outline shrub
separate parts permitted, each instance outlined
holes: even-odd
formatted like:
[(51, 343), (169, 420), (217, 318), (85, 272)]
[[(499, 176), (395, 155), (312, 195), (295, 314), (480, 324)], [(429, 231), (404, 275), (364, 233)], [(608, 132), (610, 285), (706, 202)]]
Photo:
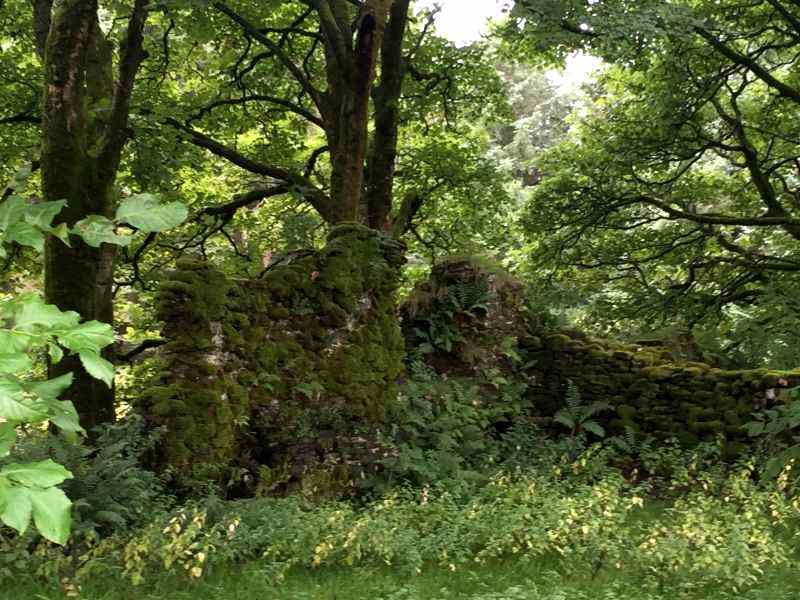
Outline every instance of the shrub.
[(21, 536), (7, 529), (0, 529), (0, 582), (19, 575), (18, 566), (27, 565), (27, 573), (35, 572), (42, 576), (68, 576), (78, 568), (85, 553), (102, 539), (112, 534), (124, 535), (152, 521), (153, 515), (166, 512), (173, 501), (166, 492), (159, 477), (142, 466), (142, 458), (156, 443), (159, 431), (145, 433), (142, 420), (133, 415), (114, 425), (99, 427), (92, 447), (85, 441), (73, 442), (35, 430), (21, 438), (10, 460), (34, 461), (52, 458), (69, 469), (75, 476), (63, 484), (63, 488), (72, 501), (72, 530), (65, 548), (56, 547), (31, 530)]
[(504, 403), (488, 402), (477, 385), (469, 381), (440, 375), (424, 364), (416, 361), (409, 368), (410, 376), (390, 410), (392, 425), (384, 442), (391, 448), (383, 462), (390, 484), (398, 480), (420, 485), (448, 479), (474, 478), (478, 476), (476, 469), (480, 464), (486, 464), (495, 453), (492, 425), (503, 418), (509, 406)]
[[(456, 570), (507, 558), (525, 562), (552, 556), (569, 571), (591, 577), (603, 570), (621, 570), (640, 579), (644, 586), (692, 591), (708, 586), (737, 591), (756, 584), (767, 569), (787, 564), (792, 555), (779, 529), (797, 519), (799, 502), (783, 488), (761, 486), (753, 481), (753, 466), (742, 465), (732, 473), (703, 472), (676, 473), (673, 503), (664, 508), (648, 499), (646, 487), (632, 484), (607, 464), (603, 474), (597, 466), (614, 455), (595, 445), (575, 461), (561, 466), (496, 473), (483, 483), (436, 483), (420, 488), (400, 488), (362, 507), (344, 501), (315, 504), (301, 497), (265, 498), (228, 503), (215, 500), (182, 508), (163, 516), (135, 534), (107, 538), (86, 556), (84, 574), (120, 568), (137, 584), (163, 570), (186, 573), (198, 578), (212, 568), (252, 561), (278, 582), (291, 568), (358, 567), (390, 567), (412, 575), (434, 565)], [(689, 478), (696, 483), (692, 489), (684, 488)], [(694, 457), (688, 454), (680, 458), (691, 463)]]

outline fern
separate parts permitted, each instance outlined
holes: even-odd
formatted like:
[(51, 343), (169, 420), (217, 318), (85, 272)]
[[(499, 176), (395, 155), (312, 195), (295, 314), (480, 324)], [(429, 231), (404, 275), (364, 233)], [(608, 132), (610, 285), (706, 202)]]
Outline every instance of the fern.
[(605, 437), (605, 430), (593, 417), (604, 411), (611, 410), (611, 406), (607, 403), (598, 401), (588, 405), (583, 402), (579, 388), (570, 378), (567, 383), (567, 388), (565, 399), (566, 406), (554, 415), (554, 421), (559, 423), (571, 430), (572, 438), (581, 435), (587, 431), (599, 437)]
[(576, 414), (582, 406), (582, 400), (579, 389), (575, 383), (569, 378), (566, 395), (566, 400), (567, 406), (571, 413)]
[(448, 288), (448, 296), (458, 311), (465, 313), (472, 313), (478, 309), (486, 309), (486, 304), (491, 296), (489, 284), (484, 278), (480, 278), (467, 281), (460, 281)]

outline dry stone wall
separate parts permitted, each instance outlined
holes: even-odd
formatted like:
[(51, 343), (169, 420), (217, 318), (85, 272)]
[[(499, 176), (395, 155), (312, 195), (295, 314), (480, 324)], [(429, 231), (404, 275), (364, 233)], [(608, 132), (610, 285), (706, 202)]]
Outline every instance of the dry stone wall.
[(579, 389), (582, 399), (588, 402), (601, 401), (608, 403), (614, 408), (603, 417), (613, 433), (622, 433), (628, 428), (649, 433), (661, 438), (674, 437), (689, 445), (721, 435), (727, 439), (729, 452), (736, 455), (748, 439), (741, 427), (758, 411), (778, 401), (782, 391), (800, 385), (800, 371), (740, 370), (724, 370), (701, 363), (675, 361), (668, 348), (614, 343), (590, 339), (573, 332), (543, 332), (523, 339), (523, 345), (535, 360), (533, 383), (528, 395), (535, 409), (547, 415), (553, 415), (562, 405), (568, 381), (572, 381)]
[[(159, 317), (164, 323), (163, 336), (168, 342), (161, 353), (162, 373), (144, 397), (142, 409), (152, 424), (167, 431), (160, 449), (160, 462), (173, 468), (184, 485), (191, 486), (210, 480), (222, 481), (237, 468), (245, 481), (266, 491), (309, 474), (321, 460), (337, 460), (343, 478), (349, 477), (348, 464), (363, 464), (370, 433), (383, 422), (385, 405), (396, 394), (396, 382), (403, 369), (404, 345), (395, 314), (395, 296), (404, 254), (402, 246), (379, 233), (357, 225), (343, 225), (333, 229), (324, 250), (298, 254), (294, 259), (269, 269), (261, 280), (232, 280), (205, 262), (183, 259), (162, 283), (159, 299)], [(338, 472), (336, 464), (324, 472)]]
[[(547, 320), (525, 308), (521, 286), (479, 260), (463, 259), (446, 261), (434, 269), (429, 280), (419, 284), (401, 309), (408, 348), (426, 346), (425, 361), (442, 374), (473, 376), (489, 363), (503, 369), (508, 377), (521, 375), (512, 368), (530, 364), (522, 375), (527, 387), (524, 404), (527, 415), (545, 422), (564, 406), (569, 381), (576, 385), (584, 402), (607, 402), (613, 409), (597, 416), (612, 434), (622, 434), (629, 428), (662, 438), (675, 437), (687, 445), (724, 436), (729, 453), (735, 455), (748, 440), (741, 427), (758, 411), (780, 400), (782, 391), (800, 385), (800, 370), (785, 372), (761, 369), (726, 371), (707, 364), (678, 360), (669, 349), (648, 343), (637, 345), (592, 339), (577, 331), (556, 331), (546, 326)], [(484, 291), (476, 309), (468, 309), (460, 299), (464, 289)]]
[[(563, 407), (569, 382), (575, 384), (585, 402), (604, 401), (613, 408), (598, 417), (611, 433), (624, 433), (628, 428), (661, 438), (676, 437), (687, 445), (724, 436), (729, 454), (734, 457), (748, 440), (741, 427), (755, 412), (781, 400), (781, 391), (800, 385), (800, 371), (783, 372), (764, 370), (725, 371), (706, 364), (676, 360), (667, 348), (593, 340), (579, 332), (549, 330), (542, 319), (525, 307), (521, 285), (503, 273), (463, 258), (435, 267), (430, 280), (419, 284), (400, 310), (402, 330), (394, 302), (405, 249), (378, 232), (354, 224), (334, 228), (323, 251), (302, 253), (268, 270), (261, 280), (233, 280), (206, 263), (185, 259), (165, 278), (160, 291), (159, 314), (164, 323), (161, 373), (142, 401), (142, 410), (152, 425), (166, 429), (158, 460), (173, 469), (186, 487), (234, 477), (250, 486), (241, 493), (267, 493), (300, 483), (334, 491), (359, 479), (359, 471), (380, 469), (380, 431), (387, 427), (386, 409), (395, 397), (406, 359), (423, 360), (442, 375), (473, 378), (486, 392), (485, 402), (505, 402), (516, 396), (509, 418), (530, 417), (546, 421)], [(524, 389), (521, 411), (517, 391)]]

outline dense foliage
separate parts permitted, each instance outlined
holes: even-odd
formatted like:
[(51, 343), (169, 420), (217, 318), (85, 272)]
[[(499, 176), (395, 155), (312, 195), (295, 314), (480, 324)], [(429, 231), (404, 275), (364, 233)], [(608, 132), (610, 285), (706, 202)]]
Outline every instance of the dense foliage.
[(612, 63), (594, 85), (569, 134), (539, 160), (547, 175), (531, 196), (525, 222), (535, 236), (537, 257), (557, 272), (559, 279), (579, 284), (591, 314), (616, 333), (630, 328), (622, 323), (635, 319), (640, 333), (659, 329), (690, 330), (711, 350), (741, 365), (763, 361), (782, 366), (796, 364), (796, 305), (790, 292), (797, 284), (797, 108), (800, 97), (793, 62), (798, 43), (796, 4), (776, 0), (748, 5), (737, 2), (655, 2), (518, 2), (504, 33), (514, 51), (555, 58), (574, 48), (592, 52)]
[[(19, 597), (324, 597), (311, 581), (331, 582), (330, 597), (518, 599), (525, 598), (761, 598), (797, 595), (800, 431), (800, 157), (800, 3), (794, 0), (515, 0), (485, 38), (459, 46), (439, 35), (437, 6), (416, 0), (0, 0), (0, 180), (10, 182), (0, 190), (0, 596)], [(564, 72), (591, 63), (599, 68), (577, 85)]]

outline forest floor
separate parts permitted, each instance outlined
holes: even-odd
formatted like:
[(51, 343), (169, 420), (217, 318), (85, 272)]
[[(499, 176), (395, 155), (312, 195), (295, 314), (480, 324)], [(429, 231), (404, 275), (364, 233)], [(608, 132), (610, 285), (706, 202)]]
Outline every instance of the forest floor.
[[(640, 581), (613, 570), (603, 570), (594, 578), (590, 572), (569, 572), (561, 561), (540, 560), (535, 562), (509, 560), (469, 570), (432, 568), (416, 575), (399, 573), (393, 570), (351, 569), (293, 570), (282, 584), (276, 586), (256, 563), (245, 565), (240, 569), (216, 573), (190, 585), (185, 578), (166, 577), (138, 587), (121, 585), (119, 580), (92, 580), (83, 586), (80, 597), (89, 600), (541, 600), (674, 600), (678, 598), (716, 600), (795, 600), (800, 597), (800, 573), (787, 569), (769, 573), (758, 587), (739, 593), (703, 589), (681, 593), (671, 584), (662, 590), (644, 588)], [(23, 584), (13, 589), (0, 591), (1, 600), (61, 600), (65, 597), (62, 591)]]

